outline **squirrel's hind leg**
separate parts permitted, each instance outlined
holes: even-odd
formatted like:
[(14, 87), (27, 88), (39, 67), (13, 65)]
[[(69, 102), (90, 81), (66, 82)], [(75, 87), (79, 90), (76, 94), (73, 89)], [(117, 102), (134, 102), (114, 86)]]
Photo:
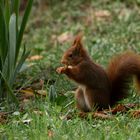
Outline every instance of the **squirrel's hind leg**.
[(75, 93), (76, 103), (77, 108), (83, 112), (89, 112), (90, 111), (87, 106), (85, 100), (83, 90), (82, 88), (78, 87)]

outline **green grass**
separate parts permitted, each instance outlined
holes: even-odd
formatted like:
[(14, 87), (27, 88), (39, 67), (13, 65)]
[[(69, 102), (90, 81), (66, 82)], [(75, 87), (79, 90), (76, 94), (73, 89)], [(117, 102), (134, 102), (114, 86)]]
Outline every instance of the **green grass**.
[[(130, 1), (132, 0), (125, 1), (115, 0), (117, 1), (105, 0), (97, 0), (93, 1), (89, 0), (85, 2), (84, 0), (56, 2), (55, 0), (48, 2), (48, 6), (43, 8), (41, 7), (34, 7), (32, 12), (31, 19), (28, 24), (24, 38), (24, 43), (26, 43), (27, 47), (32, 50), (31, 55), (42, 55), (43, 59), (32, 62), (33, 66), (28, 68), (21, 73), (17, 79), (15, 86), (15, 88), (24, 87), (25, 89), (35, 83), (36, 80), (43, 79), (44, 81), (44, 85), (43, 89), (49, 93), (50, 85), (54, 85), (57, 94), (59, 95), (55, 102), (50, 102), (48, 98), (48, 93), (46, 98), (37, 97), (33, 100), (28, 101), (24, 106), (24, 111), (12, 113), (8, 116), (8, 123), (0, 125), (0, 138), (9, 140), (18, 139), (44, 140), (48, 139), (63, 140), (69, 139), (82, 140), (88, 139), (103, 140), (126, 140), (130, 139), (135, 140), (140, 140), (140, 120), (130, 117), (129, 113), (127, 114), (116, 114), (113, 119), (109, 120), (93, 119), (89, 118), (88, 120), (81, 119), (74, 115), (73, 119), (67, 121), (60, 118), (68, 113), (76, 114), (77, 111), (74, 106), (74, 100), (72, 92), (77, 85), (64, 76), (60, 76), (54, 71), (60, 65), (60, 60), (63, 53), (71, 44), (72, 40), (61, 43), (56, 39), (64, 33), (68, 32), (74, 35), (81, 29), (84, 33), (83, 44), (88, 50), (94, 61), (106, 67), (111, 57), (126, 50), (133, 50), (138, 53), (140, 53), (140, 42), (139, 38), (140, 30), (140, 4), (138, 0)], [(130, 97), (123, 101), (123, 103), (139, 103), (140, 99), (136, 94), (137, 93), (133, 88), (130, 92)], [(99, 17), (100, 16), (95, 17), (92, 15), (101, 10), (106, 10), (109, 14), (109, 16)], [(48, 135), (49, 131), (53, 132), (54, 137), (50, 138)], [(41, 111), (41, 115), (34, 113), (34, 109)], [(29, 125), (24, 123), (25, 120), (30, 121)], [(5, 110), (8, 108), (3, 108), (1, 104), (1, 110)], [(27, 65), (31, 63), (27, 61)], [(66, 96), (61, 96), (63, 94)]]

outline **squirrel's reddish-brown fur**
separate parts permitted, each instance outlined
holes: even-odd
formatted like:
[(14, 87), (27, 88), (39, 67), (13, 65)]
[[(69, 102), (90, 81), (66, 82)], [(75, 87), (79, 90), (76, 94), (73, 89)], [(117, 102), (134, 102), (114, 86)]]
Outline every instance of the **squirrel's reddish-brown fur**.
[(121, 55), (115, 56), (117, 57), (112, 58), (111, 62), (109, 63), (108, 70), (107, 69), (108, 76), (111, 82), (111, 95), (110, 104), (113, 105), (118, 101), (128, 96), (129, 85), (132, 79), (132, 76), (136, 75), (136, 80), (138, 87), (139, 90), (140, 88), (139, 89), (140, 81), (140, 57), (139, 55), (132, 52), (127, 52)]
[(69, 78), (73, 80), (79, 84), (79, 86), (75, 93), (75, 97), (77, 102), (77, 107), (81, 110), (85, 112), (92, 111), (93, 107), (95, 106), (99, 108), (99, 109), (108, 108), (108, 107), (113, 105), (118, 101), (119, 101), (127, 96), (129, 87), (130, 80), (131, 80), (133, 75), (135, 75), (136, 76), (138, 85), (140, 85), (140, 56), (131, 52), (128, 52), (113, 58), (111, 60), (106, 71), (100, 66), (94, 62), (92, 61), (87, 52), (84, 48), (81, 42), (81, 35), (77, 35), (75, 39), (73, 44), (72, 45), (64, 54), (62, 58), (61, 63), (65, 65), (64, 67), (59, 67), (56, 71), (60, 74), (66, 74)]

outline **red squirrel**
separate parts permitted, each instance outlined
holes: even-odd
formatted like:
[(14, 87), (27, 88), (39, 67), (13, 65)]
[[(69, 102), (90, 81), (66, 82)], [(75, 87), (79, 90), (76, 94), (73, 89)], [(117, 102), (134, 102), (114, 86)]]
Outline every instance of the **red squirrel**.
[(74, 80), (79, 86), (76, 91), (75, 94), (76, 102), (78, 109), (79, 109), (84, 112), (88, 112), (92, 110), (95, 106), (100, 110), (110, 107), (114, 105), (119, 101), (127, 97), (128, 93), (130, 80), (132, 80), (132, 76), (136, 76), (137, 84), (140, 85), (140, 57), (139, 55), (132, 52), (127, 52), (125, 53), (112, 58), (106, 70), (102, 67), (94, 62), (92, 60), (83, 46), (81, 41), (82, 37), (81, 35), (77, 35), (71, 47), (67, 50), (66, 51), (62, 57), (61, 63), (65, 65), (64, 67), (59, 67), (55, 70), (60, 74), (64, 74), (67, 75), (70, 79)]

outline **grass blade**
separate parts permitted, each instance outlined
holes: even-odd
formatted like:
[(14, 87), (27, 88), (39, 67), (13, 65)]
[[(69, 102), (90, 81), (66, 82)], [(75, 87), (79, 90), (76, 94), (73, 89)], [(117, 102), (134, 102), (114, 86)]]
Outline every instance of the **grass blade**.
[(54, 85), (51, 85), (49, 89), (49, 101), (54, 102), (56, 100), (57, 96), (57, 95)]

